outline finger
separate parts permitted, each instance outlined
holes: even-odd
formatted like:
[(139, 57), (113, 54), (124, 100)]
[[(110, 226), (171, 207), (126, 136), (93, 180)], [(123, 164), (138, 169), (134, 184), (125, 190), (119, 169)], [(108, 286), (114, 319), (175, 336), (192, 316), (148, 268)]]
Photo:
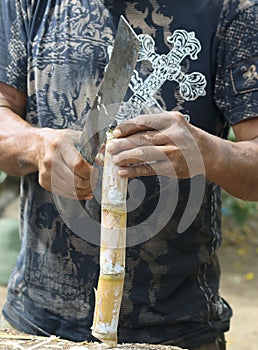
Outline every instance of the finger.
[(106, 149), (112, 154), (119, 153), (119, 152), (139, 147), (143, 146), (154, 145), (155, 145), (159, 146), (167, 144), (170, 140), (171, 143), (171, 140), (163, 133), (155, 131), (146, 131), (145, 133), (141, 132), (130, 136), (126, 138), (113, 139), (113, 140), (109, 142), (106, 146)]
[(90, 180), (90, 172), (85, 173), (79, 172), (75, 173), (75, 169), (73, 169), (71, 163), (69, 166), (66, 164), (67, 158), (65, 161), (61, 155), (56, 154), (55, 160), (54, 160), (51, 172), (50, 173), (46, 167), (45, 171), (42, 170), (40, 174), (41, 176), (41, 183), (42, 187), (46, 188), (52, 192), (56, 194), (64, 196), (70, 198), (78, 198), (75, 196), (83, 197), (84, 200), (92, 196), (92, 192)]
[(54, 146), (56, 146), (56, 149), (51, 148), (47, 150), (49, 159), (53, 158), (53, 167), (56, 167), (57, 165), (62, 166), (62, 161), (64, 167), (68, 167), (72, 172), (83, 178), (89, 178), (89, 175), (91, 167), (83, 157), (75, 146), (76, 142), (78, 138), (78, 132), (74, 132), (69, 129), (69, 134), (63, 134), (61, 139), (58, 143), (54, 143)]
[(152, 167), (148, 164), (140, 164), (142, 165), (137, 165), (126, 167), (121, 167), (118, 172), (120, 176), (128, 178), (133, 178), (143, 176), (150, 176), (157, 175), (157, 174)]
[(69, 159), (66, 158), (62, 160), (60, 156), (59, 161), (55, 162), (55, 166), (53, 169), (51, 183), (52, 191), (57, 194), (70, 198), (84, 199), (88, 199), (92, 197), (92, 188), (96, 182), (91, 182), (91, 177), (90, 175), (91, 171), (91, 167), (82, 159), (76, 160), (75, 163), (67, 165), (67, 161), (69, 163)]
[(62, 157), (64, 162), (71, 171), (75, 173), (75, 174), (83, 179), (88, 179), (91, 169), (91, 167), (83, 157), (77, 150), (75, 147), (69, 147), (67, 150), (65, 147), (62, 151)]
[(46, 182), (51, 182), (51, 177), (54, 176), (61, 179), (65, 180), (70, 183), (73, 183), (75, 176), (76, 176), (82, 180), (89, 180), (91, 168), (89, 164), (87, 163), (76, 149), (75, 147), (66, 145), (61, 147), (58, 147), (54, 153), (49, 150), (46, 154), (42, 163), (40, 171), (42, 178), (44, 178)]
[(176, 111), (171, 112), (165, 112), (157, 114), (145, 115), (141, 115), (126, 122), (122, 123), (114, 130), (113, 135), (116, 138), (126, 137), (133, 134), (144, 131), (151, 130), (157, 130), (161, 131), (166, 128), (170, 126), (173, 119), (177, 119), (184, 120), (182, 114)]
[(141, 115), (141, 116), (134, 118), (130, 120), (126, 121), (118, 126), (113, 132), (114, 139), (115, 138), (126, 137), (131, 135), (142, 131), (153, 130), (151, 126), (151, 120), (154, 116), (147, 116), (149, 117), (148, 119), (146, 115)]
[(81, 155), (79, 155), (75, 163), (74, 168), (74, 172), (77, 176), (82, 178), (88, 180), (90, 176), (90, 174), (92, 167)]
[(119, 175), (123, 177), (130, 178), (161, 175), (164, 176), (172, 177), (176, 178), (176, 174), (174, 170), (171, 166), (170, 162), (161, 161), (159, 162), (155, 162), (147, 164), (146, 163), (142, 164), (138, 164), (131, 166), (125, 167), (121, 167), (119, 170)]
[(87, 190), (90, 192), (92, 192), (96, 186), (98, 179), (99, 174), (99, 170), (97, 168), (93, 167), (92, 168), (90, 175), (88, 179), (84, 179), (79, 176), (75, 175), (74, 176), (73, 182), (76, 189), (81, 190)]
[(50, 181), (46, 182), (44, 178), (43, 180), (39, 178), (39, 184), (46, 190), (55, 194), (66, 198), (83, 200), (86, 199), (91, 199), (92, 197), (92, 192), (88, 185), (86, 188), (76, 188), (73, 184), (73, 180), (69, 183), (67, 182), (67, 178), (65, 179), (56, 174), (52, 177), (52, 181)]
[(103, 166), (104, 162), (105, 154), (105, 147), (107, 146), (103, 145), (102, 145), (98, 153), (95, 158), (95, 161), (97, 165), (102, 166)]
[(164, 161), (169, 161), (169, 159), (168, 155), (171, 155), (174, 150), (175, 152), (176, 148), (172, 145), (168, 146), (147, 146), (135, 148), (121, 152), (113, 156), (114, 163), (120, 166), (124, 166), (129, 165), (136, 163), (146, 163), (163, 160)]
[(55, 172), (52, 177), (51, 182), (50, 188), (51, 192), (68, 198), (79, 199), (88, 199), (92, 198), (92, 187), (90, 181), (81, 178), (75, 175), (69, 171), (64, 172)]

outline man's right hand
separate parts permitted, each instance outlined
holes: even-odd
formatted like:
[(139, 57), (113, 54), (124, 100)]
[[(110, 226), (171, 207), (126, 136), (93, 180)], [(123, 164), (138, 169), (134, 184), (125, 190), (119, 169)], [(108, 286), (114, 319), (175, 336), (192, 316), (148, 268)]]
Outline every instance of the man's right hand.
[(92, 190), (96, 177), (96, 170), (92, 171), (92, 167), (84, 159), (76, 147), (80, 139), (80, 132), (72, 130), (59, 130), (47, 128), (37, 128), (33, 127), (24, 120), (24, 116), (26, 108), (26, 95), (23, 93), (5, 84), (0, 83), (0, 122), (1, 126), (0, 131), (0, 169), (11, 175), (22, 176), (38, 171), (39, 175), (39, 184), (45, 189), (56, 194), (69, 198), (82, 200), (92, 198)]
[[(39, 151), (36, 154), (36, 162), (39, 173), (39, 184), (44, 188), (54, 193), (69, 198), (78, 199), (80, 200), (92, 198), (92, 186), (94, 186), (95, 179), (97, 175), (95, 168), (91, 167), (77, 150), (76, 145), (80, 139), (80, 132), (66, 129), (67, 130), (56, 130), (45, 128), (43, 128), (38, 131), (41, 137), (41, 143), (39, 147)], [(91, 183), (91, 178), (93, 179), (92, 184)]]

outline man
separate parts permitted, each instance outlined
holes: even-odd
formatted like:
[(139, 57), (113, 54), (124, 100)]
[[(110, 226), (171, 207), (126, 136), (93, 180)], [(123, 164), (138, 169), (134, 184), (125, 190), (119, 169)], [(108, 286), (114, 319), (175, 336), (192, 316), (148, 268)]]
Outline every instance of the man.
[[(258, 200), (258, 153), (258, 61), (257, 22), (258, 6), (255, 0), (220, 0), (162, 1), (158, 0), (102, 1), (77, 0), (71, 1), (3, 1), (0, 5), (1, 23), (0, 48), (0, 116), (1, 120), (0, 141), (0, 168), (10, 174), (22, 176), (21, 191), (21, 230), (22, 248), (9, 283), (7, 300), (2, 314), (9, 324), (21, 331), (44, 335), (54, 334), (72, 340), (91, 340), (90, 331), (94, 305), (94, 290), (98, 277), (98, 251), (96, 226), (92, 224), (99, 215), (98, 199), (91, 185), (92, 167), (82, 158), (77, 148), (81, 128), (90, 109), (108, 60), (108, 47), (112, 45), (119, 17), (123, 13), (141, 40), (141, 50), (138, 63), (122, 111), (130, 116), (146, 113), (119, 125), (114, 133), (115, 139), (109, 148), (120, 168), (120, 175), (139, 180), (141, 202), (134, 206), (128, 216), (129, 245), (126, 257), (126, 275), (118, 334), (120, 342), (144, 342), (176, 345), (193, 349), (225, 349), (223, 335), (229, 328), (231, 309), (219, 294), (219, 267), (216, 252), (221, 242), (219, 185), (234, 196), (249, 200)], [(82, 211), (91, 214), (85, 226), (86, 239), (75, 228), (74, 217), (81, 217), (73, 209), (79, 202)], [(229, 125), (233, 127), (238, 142), (233, 143), (224, 139)]]

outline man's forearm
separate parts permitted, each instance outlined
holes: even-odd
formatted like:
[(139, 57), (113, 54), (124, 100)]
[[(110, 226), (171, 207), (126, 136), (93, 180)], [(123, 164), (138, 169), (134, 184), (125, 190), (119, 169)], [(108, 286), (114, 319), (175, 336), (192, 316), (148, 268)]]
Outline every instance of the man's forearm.
[(40, 138), (37, 132), (37, 129), (31, 126), (8, 107), (0, 107), (0, 122), (1, 126), (0, 131), (0, 169), (1, 169), (11, 175), (18, 176), (22, 176), (37, 171), (36, 161), (36, 155), (37, 151), (35, 147), (35, 140)]
[(245, 200), (256, 201), (258, 200), (258, 140), (256, 139), (249, 141), (233, 142), (217, 138), (209, 135), (209, 141), (205, 144), (206, 151), (201, 153), (204, 154), (204, 160), (207, 178), (220, 186), (225, 190), (232, 195)]

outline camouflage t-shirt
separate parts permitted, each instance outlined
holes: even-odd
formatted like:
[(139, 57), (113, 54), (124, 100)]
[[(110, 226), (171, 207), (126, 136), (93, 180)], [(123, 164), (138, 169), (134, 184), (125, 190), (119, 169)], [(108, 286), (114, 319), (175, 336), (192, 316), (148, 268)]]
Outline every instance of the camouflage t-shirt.
[[(184, 1), (158, 0), (105, 0), (44, 0), (2, 0), (0, 6), (0, 80), (26, 93), (28, 97), (26, 119), (34, 127), (69, 128), (81, 130), (101, 81), (108, 60), (120, 14), (124, 15), (132, 26), (141, 42), (139, 60), (121, 111), (131, 117), (145, 111), (177, 110), (185, 114), (191, 123), (214, 135), (225, 137), (229, 125), (233, 125), (244, 119), (258, 116), (258, 79), (257, 2), (249, 0), (188, 0)], [(219, 188), (200, 175), (184, 181), (161, 177), (146, 177), (130, 181), (128, 191), (128, 218), (125, 284), (120, 316), (118, 334), (120, 342), (144, 342), (176, 345), (193, 348), (212, 341), (229, 328), (231, 309), (219, 294), (219, 281), (220, 269), (216, 253), (221, 243), (220, 210), (221, 205)], [(19, 330), (35, 334), (53, 334), (76, 341), (90, 340), (94, 305), (94, 289), (97, 285), (99, 269), (99, 242), (100, 190), (97, 186), (94, 199), (86, 202), (71, 201), (55, 196), (41, 188), (38, 183), (38, 173), (22, 177), (21, 190), (21, 231), (22, 247), (8, 287), (8, 298), (3, 311), (7, 320)], [(196, 159), (201, 162), (197, 149)]]

